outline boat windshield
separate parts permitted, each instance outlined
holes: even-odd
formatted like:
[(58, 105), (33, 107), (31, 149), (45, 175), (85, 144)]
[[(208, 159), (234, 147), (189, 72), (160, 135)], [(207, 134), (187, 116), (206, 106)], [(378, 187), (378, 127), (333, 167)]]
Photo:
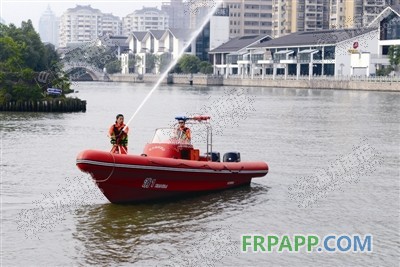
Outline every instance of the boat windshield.
[(175, 143), (179, 142), (180, 143), (184, 141), (179, 141), (177, 138), (176, 134), (176, 130), (172, 128), (159, 128), (158, 130), (157, 128), (153, 138), (152, 143)]

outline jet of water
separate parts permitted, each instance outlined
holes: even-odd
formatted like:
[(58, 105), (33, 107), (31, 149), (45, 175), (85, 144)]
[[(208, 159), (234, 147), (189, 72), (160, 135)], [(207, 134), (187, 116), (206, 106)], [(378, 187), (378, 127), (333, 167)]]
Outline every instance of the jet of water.
[(216, 11), (218, 7), (222, 4), (223, 0), (215, 0), (215, 4), (207, 15), (205, 19), (199, 28), (193, 33), (188, 42), (182, 49), (183, 50), (179, 51), (178, 55), (169, 65), (166, 70), (162, 73), (160, 77), (154, 86), (149, 92), (143, 100), (129, 120), (124, 128), (125, 129), (130, 123), (150, 97), (155, 90), (157, 89), (160, 84), (165, 78), (170, 70), (173, 68), (180, 58), (184, 53), (184, 52), (192, 43), (206, 25)]

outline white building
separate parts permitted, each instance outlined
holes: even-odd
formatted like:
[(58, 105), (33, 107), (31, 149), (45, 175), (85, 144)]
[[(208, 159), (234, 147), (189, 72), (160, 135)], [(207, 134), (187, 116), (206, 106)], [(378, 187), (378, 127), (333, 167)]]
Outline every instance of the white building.
[(249, 66), (247, 66), (249, 53), (248, 49), (251, 45), (255, 45), (272, 39), (269, 35), (254, 35), (252, 36), (248, 36), (238, 37), (234, 38), (214, 49), (209, 52), (212, 65), (214, 69), (214, 74), (223, 75), (227, 75), (246, 74), (250, 73)]
[[(136, 32), (131, 33), (128, 39), (130, 56), (127, 52), (123, 57), (122, 68), (122, 73), (128, 73), (132, 72), (132, 67), (129, 71), (129, 57), (132, 61), (134, 57), (138, 63), (134, 71), (140, 74), (151, 73), (158, 73), (162, 72), (163, 65), (161, 62), (168, 62), (178, 58), (181, 53), (187, 46), (185, 53), (196, 55), (200, 60), (209, 61), (209, 51), (225, 43), (229, 40), (229, 11), (225, 8), (219, 8), (207, 24), (197, 36), (192, 36), (195, 30), (183, 29), (152, 30)], [(146, 63), (148, 57), (152, 57), (152, 55), (158, 56), (160, 63), (154, 68), (149, 67)]]
[(41, 16), (39, 22), (39, 34), (41, 38), (42, 42), (47, 42), (52, 43), (56, 48), (58, 45), (59, 25), (59, 21), (57, 17), (55, 15), (50, 8), (50, 6), (48, 6), (46, 10)]
[[(226, 8), (218, 8), (214, 14), (211, 17), (208, 23), (203, 27), (201, 32), (197, 36), (190, 52), (197, 56), (200, 60), (205, 61), (209, 61), (209, 51), (229, 41), (229, 10)], [(196, 33), (197, 27), (196, 30), (191, 30)]]
[[(121, 73), (123, 74), (127, 74), (132, 72), (136, 73), (140, 72), (138, 70), (141, 64), (141, 59), (139, 55), (144, 47), (145, 45), (143, 42), (145, 36), (146, 36), (147, 32), (141, 31), (143, 32), (132, 32), (129, 36), (127, 41), (129, 48), (128, 47), (128, 52), (122, 54), (121, 57)], [(136, 62), (135, 66), (130, 66), (129, 61), (131, 60), (135, 60)]]
[(305, 75), (309, 80), (314, 76), (349, 76), (353, 75), (364, 76), (368, 76), (375, 73), (375, 64), (373, 59), (373, 55), (378, 49), (378, 28), (368, 28), (360, 29), (352, 29), (328, 30), (309, 32), (298, 32), (264, 42), (260, 42), (247, 46), (245, 50), (236, 44), (236, 49), (224, 49), (225, 44), (212, 51), (216, 59), (213, 63), (215, 68), (222, 74), (228, 73), (229, 76), (232, 73), (230, 68), (238, 68), (237, 74), (253, 78), (256, 76), (263, 78), (267, 75), (271, 75), (273, 80), (278, 76), (287, 80), (289, 75), (298, 79)]
[(137, 10), (123, 18), (122, 20), (123, 34), (129, 36), (132, 32), (136, 31), (159, 30), (163, 30), (169, 27), (169, 17), (166, 12), (160, 10), (156, 8), (150, 7), (144, 7), (140, 10)]
[(378, 46), (376, 56), (373, 56), (372, 60), (375, 61), (372, 63), (376, 64), (376, 68), (381, 69), (389, 66), (390, 64), (388, 56), (389, 52), (389, 48), (392, 46), (400, 46), (400, 5), (396, 5), (394, 6), (388, 7), (379, 14), (371, 24), (370, 27), (379, 27), (379, 33)]
[(188, 29), (190, 25), (190, 19), (189, 15), (187, 11), (185, 13), (185, 2), (184, 4), (182, 0), (171, 0), (168, 2), (162, 2), (161, 9), (163, 11), (167, 13), (169, 17), (169, 27), (171, 28), (175, 28)]
[(395, 5), (398, 0), (356, 0), (352, 1), (334, 0), (329, 0), (330, 8), (330, 28), (348, 28), (365, 27), (369, 25), (388, 5)]
[[(159, 73), (160, 71), (158, 64), (154, 69), (146, 68), (146, 57), (150, 54), (167, 59), (170, 61), (177, 58), (184, 47), (188, 46), (191, 35), (191, 31), (187, 29), (168, 29), (163, 31), (157, 30), (151, 30), (144, 32), (133, 32), (129, 37), (127, 42), (129, 43), (129, 53), (123, 54), (121, 62), (122, 66), (122, 73), (127, 74), (132, 72), (141, 74), (150, 73)], [(135, 60), (137, 65), (133, 68), (129, 68), (129, 60)], [(193, 48), (194, 42), (191, 45), (191, 50), (195, 50)]]
[(121, 23), (119, 18), (110, 14), (103, 14), (100, 10), (92, 8), (90, 5), (86, 6), (77, 5), (75, 8), (71, 8), (63, 13), (60, 19), (60, 36), (59, 41), (61, 47), (66, 47), (68, 43), (74, 43), (89, 42), (104, 34), (119, 35), (121, 34)]
[(229, 28), (229, 9), (225, 8), (219, 8), (213, 16), (211, 17), (210, 22), (210, 43), (209, 50), (212, 50), (217, 47), (225, 43), (230, 39)]
[(107, 14), (103, 14), (101, 21), (102, 29), (102, 35), (109, 34), (117, 36), (118, 36), (122, 34), (122, 23), (119, 17), (117, 16), (115, 16), (110, 13), (105, 13)]

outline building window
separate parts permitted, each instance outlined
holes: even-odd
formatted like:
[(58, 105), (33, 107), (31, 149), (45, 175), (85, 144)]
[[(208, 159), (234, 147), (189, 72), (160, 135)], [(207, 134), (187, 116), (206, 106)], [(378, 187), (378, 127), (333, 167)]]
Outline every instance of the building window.
[(400, 39), (400, 17), (396, 15), (393, 12), (383, 20), (381, 21), (380, 26), (380, 40), (391, 40)]
[(324, 64), (324, 75), (330, 76), (334, 76), (335, 74), (335, 64)]
[(388, 55), (389, 54), (389, 50), (390, 46), (382, 46), (382, 55)]
[(328, 46), (324, 48), (324, 59), (327, 60), (335, 59), (335, 47), (333, 46)]

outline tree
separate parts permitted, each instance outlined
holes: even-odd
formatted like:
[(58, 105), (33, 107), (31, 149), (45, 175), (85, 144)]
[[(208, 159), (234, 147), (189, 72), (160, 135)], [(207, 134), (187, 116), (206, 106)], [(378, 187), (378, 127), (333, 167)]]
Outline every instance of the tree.
[(5, 37), (0, 37), (0, 70), (3, 72), (14, 72), (18, 71), (23, 63), (22, 55), (21, 54), (20, 47), (11, 37), (7, 36)]
[(107, 71), (107, 73), (112, 74), (116, 73), (120, 73), (122, 69), (121, 66), (121, 62), (119, 60), (115, 60), (111, 62), (110, 62), (105, 65), (105, 67)]
[(180, 58), (178, 65), (179, 64), (181, 70), (185, 73), (196, 73), (199, 71), (199, 67), (200, 63), (201, 62), (199, 58), (193, 55), (189, 55), (187, 54)]
[(138, 55), (133, 54), (129, 54), (128, 64), (129, 72), (130, 73), (134, 73), (138, 66), (141, 61), (141, 57)]
[(159, 60), (158, 56), (154, 54), (148, 53), (146, 53), (145, 57), (146, 73), (150, 73), (153, 72), (154, 69), (157, 64), (158, 64)]
[[(34, 29), (30, 20), (26, 22), (22, 22), (20, 29), (12, 24), (8, 25), (0, 25), (0, 102), (12, 101), (38, 100), (43, 98), (43, 92), (50, 85), (64, 90), (68, 90), (70, 85), (67, 79), (61, 71), (62, 65), (58, 63), (59, 59), (53, 45), (43, 45), (38, 34)], [(38, 79), (40, 73), (46, 73), (45, 78)]]
[(389, 60), (391, 65), (394, 66), (400, 66), (400, 45), (392, 45), (394, 46), (390, 46), (389, 51)]
[(200, 64), (199, 69), (200, 69), (199, 71), (204, 74), (212, 74), (213, 72), (213, 67), (210, 63), (206, 61), (202, 61)]
[(159, 56), (159, 69), (160, 73), (163, 73), (168, 67), (172, 61), (172, 54), (170, 53), (164, 53)]

